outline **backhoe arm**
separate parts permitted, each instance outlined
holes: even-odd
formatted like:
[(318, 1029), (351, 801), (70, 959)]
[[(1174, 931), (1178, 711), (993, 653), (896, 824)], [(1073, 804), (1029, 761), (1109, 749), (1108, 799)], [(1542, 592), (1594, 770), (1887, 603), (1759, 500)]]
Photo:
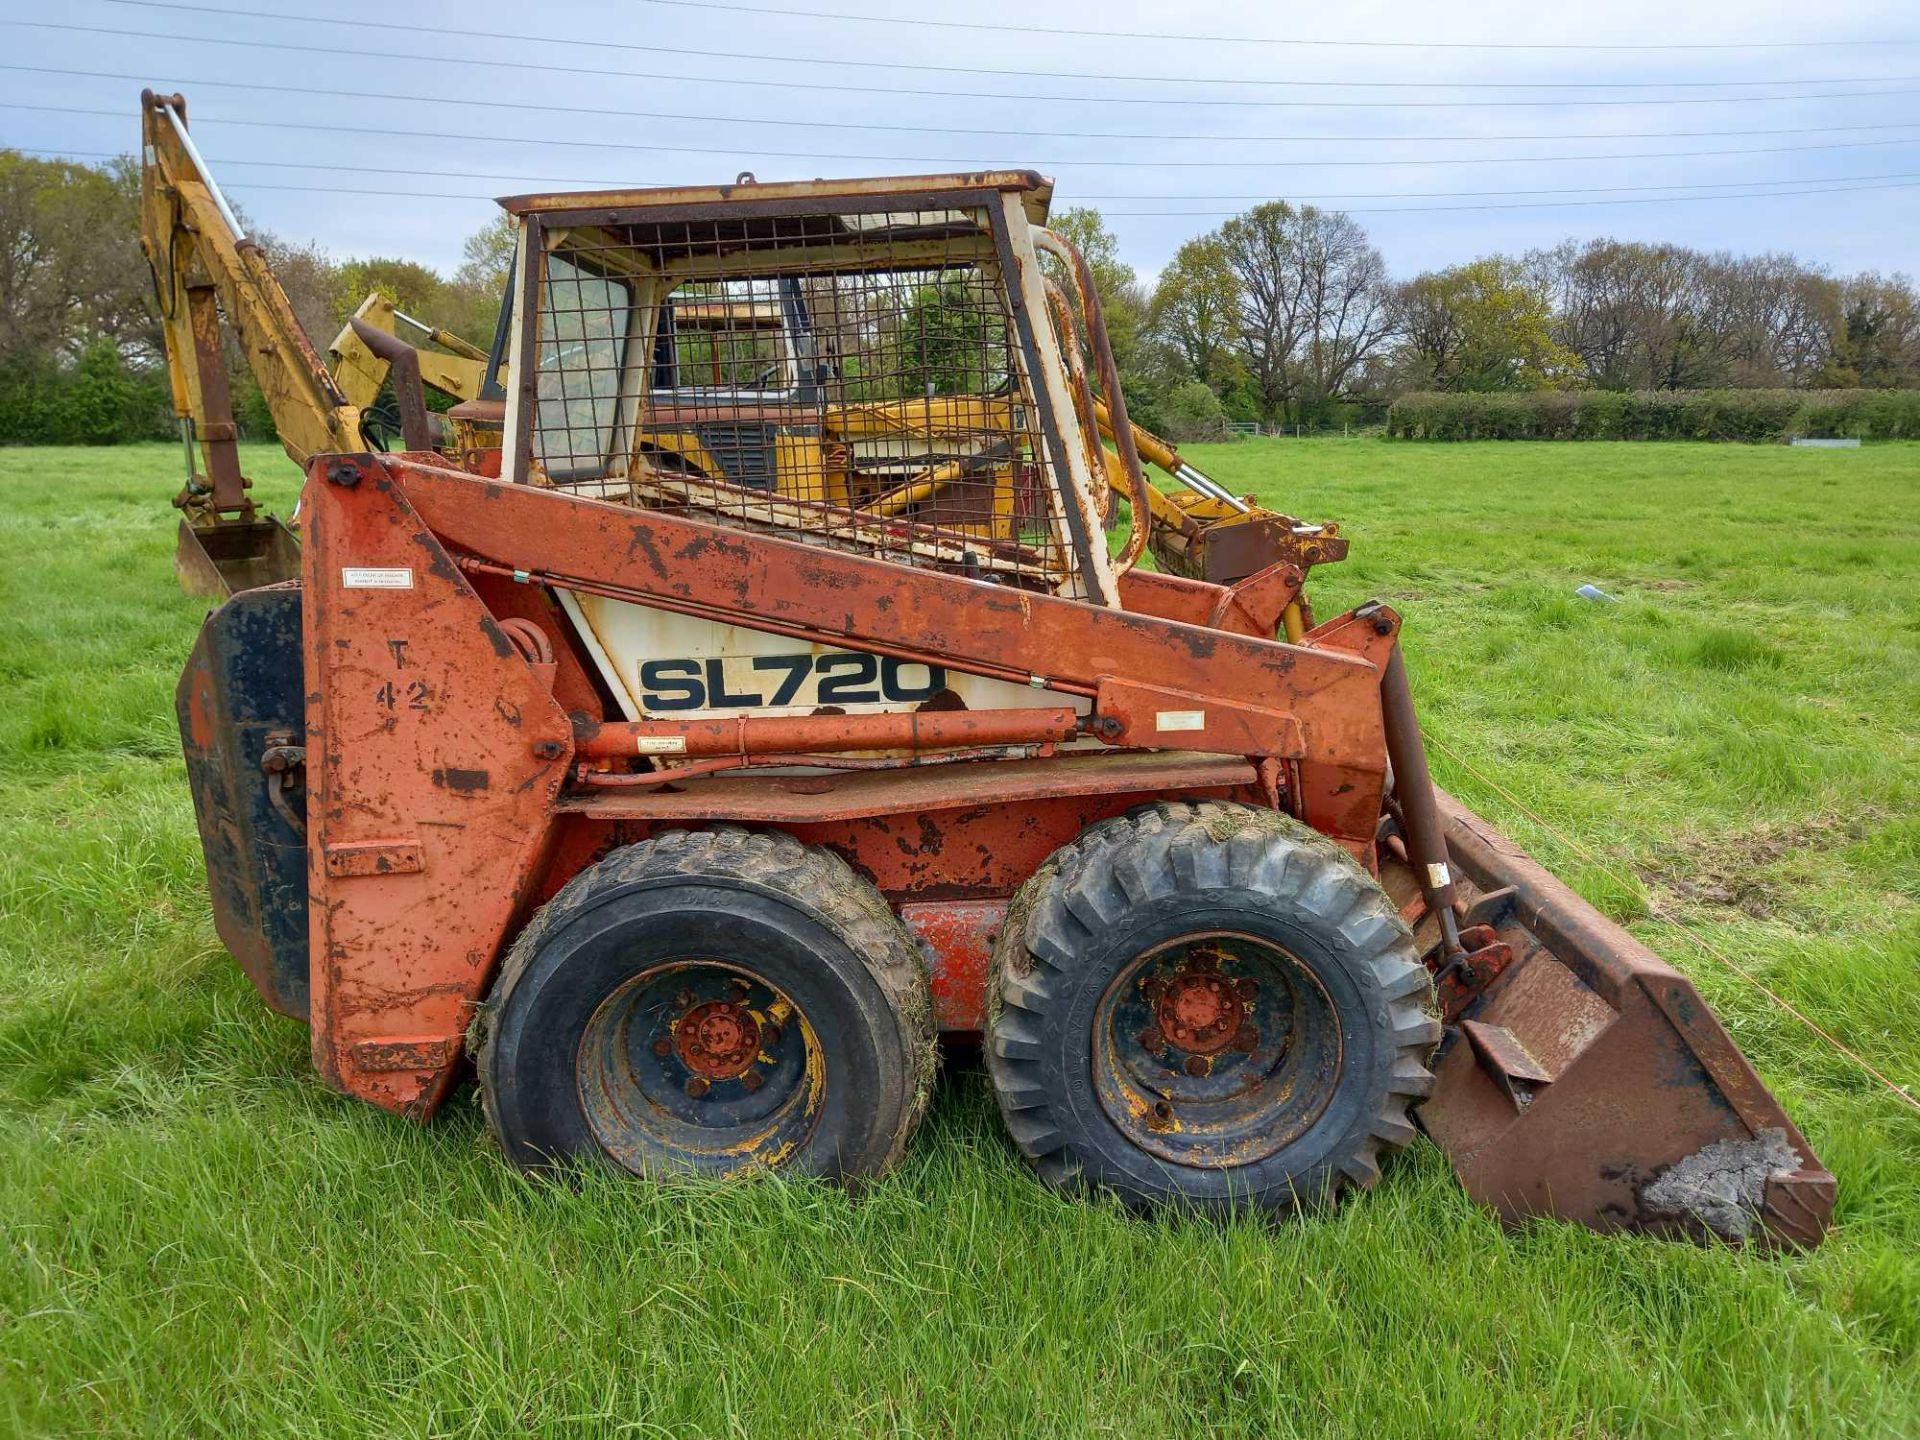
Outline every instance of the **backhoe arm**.
[(251, 513), (233, 450), (235, 429), (221, 352), (221, 322), (231, 328), (260, 387), (287, 453), (299, 464), (315, 453), (362, 450), (358, 412), (330, 376), (256, 242), (248, 238), (202, 161), (188, 133), (183, 98), (145, 91), (142, 97), (143, 165), (141, 243), (152, 271), (163, 324), (172, 397), (192, 467), (195, 441), (204, 453), (206, 482), (190, 475), (185, 509), (218, 515)]

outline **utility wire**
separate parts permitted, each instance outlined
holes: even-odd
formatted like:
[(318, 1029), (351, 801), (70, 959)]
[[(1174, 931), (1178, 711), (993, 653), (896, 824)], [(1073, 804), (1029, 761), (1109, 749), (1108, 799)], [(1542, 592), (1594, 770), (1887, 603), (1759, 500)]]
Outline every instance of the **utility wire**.
[[(1917, 88), (1828, 91), (1794, 94), (1671, 97), (1435, 100), (1200, 99), (946, 90), (912, 87), (862, 86), (856, 93), (863, 96), (887, 95), (918, 99), (988, 100), (1083, 105), (1173, 105), (1198, 108), (1319, 110), (1336, 109), (1436, 109), (1657, 106), (1791, 103), (1808, 101), (1887, 97), (1920, 94)], [(509, 61), (423, 56), (415, 59), (512, 70), (547, 69), (659, 82), (849, 94), (849, 87), (843, 82), (697, 76), (665, 72), (579, 70)], [(373, 97), (456, 103), (483, 103), (504, 108), (566, 109), (573, 113), (606, 115), (606, 108), (556, 107), (502, 100), (468, 101), (461, 97), (404, 94)], [(365, 49), (289, 45), (193, 36), (202, 43), (260, 46), (365, 59)], [(151, 32), (103, 31), (135, 38), (178, 40), (188, 37)], [(0, 23), (18, 27), (86, 29), (39, 22), (6, 20)]]
[[(1920, 180), (1920, 171), (1852, 175), (1791, 177), (1731, 182), (1679, 181), (1667, 184), (1600, 187), (1553, 187), (1536, 189), (1399, 192), (1341, 192), (1289, 193), (1286, 199), (1307, 202), (1338, 200), (1409, 200), (1560, 195), (1583, 196), (1645, 193), (1678, 190), (1742, 190), (1760, 187), (1820, 185), (1891, 180)], [(637, 187), (646, 188), (680, 185), (686, 182), (450, 170), (433, 167), (386, 167), (295, 161), (250, 160), (208, 156), (208, 164), (249, 168), (320, 170), (386, 176), (430, 176), (445, 179), (500, 180), (542, 185), (578, 185), (595, 188)], [(1269, 194), (1223, 194), (1183, 195), (1075, 193), (1075, 202), (1233, 202), (1258, 203), (1276, 198)], [(28, 149), (24, 153), (63, 158), (117, 159), (127, 152), (41, 149)]]
[[(1049, 166), (1121, 169), (1212, 168), (1259, 170), (1404, 166), (1553, 164), (1796, 153), (1920, 144), (1920, 134), (1900, 138), (1818, 143), (1806, 145), (1572, 155), (1360, 158), (1356, 159), (1236, 160), (1185, 159), (1165, 161), (1021, 157), (1016, 167)], [(887, 154), (774, 150), (746, 144), (727, 146), (683, 146), (602, 140), (588, 140), (416, 130), (387, 127), (235, 118), (195, 114), (193, 124), (378, 137), (520, 144), (563, 148), (795, 159), (951, 166), (978, 168), (978, 159)], [(125, 108), (74, 107), (0, 101), (0, 109), (104, 117), (124, 122), (131, 117)], [(1301, 137), (1258, 137), (1332, 143), (1371, 139), (1402, 141), (1413, 137)], [(1461, 137), (1423, 137), (1437, 140), (1631, 138), (1611, 136)], [(1825, 133), (1816, 127), (1808, 130), (1699, 132), (1703, 134)], [(1890, 128), (1920, 129), (1918, 124), (1881, 127), (1834, 127), (1843, 130)]]
[[(1344, 214), (1373, 215), (1483, 211), (1537, 210), (1661, 204), (1851, 193), (1866, 191), (1916, 188), (1920, 182), (1899, 182), (1743, 193), (1738, 194), (1662, 196), (1614, 200), (1545, 201), (1530, 203), (1498, 203), (1436, 206), (1342, 207)], [(1111, 218), (1158, 218), (1227, 219), (1241, 212), (1234, 211), (1140, 211), (1104, 210), (1103, 214)]]
[[(1268, 136), (1062, 131), (926, 126), (768, 117), (721, 116), (560, 105), (490, 99), (255, 83), (209, 78), (173, 80), (176, 85), (323, 96), (328, 98), (448, 104), (590, 116), (602, 121), (618, 118), (759, 125), (806, 129), (865, 130), (950, 136), (964, 134), (1014, 137), (1024, 140), (1035, 137), (1082, 139), (1221, 143), (1304, 141), (1313, 143), (1442, 138), (1461, 141), (1501, 138), (1573, 139), (1578, 138), (1623, 138), (1618, 136), (1450, 137), (1404, 136), (1384, 137)], [(94, 78), (152, 84), (152, 76), (21, 64), (0, 64), (0, 71)], [(1916, 122), (1888, 122), (1830, 127), (1850, 131), (1920, 128)], [(1821, 127), (1791, 127), (1779, 133), (1825, 133)], [(1645, 138), (1665, 138), (1665, 132), (1650, 132)], [(1693, 133), (1776, 133), (1774, 132), (1689, 132)]]
[[(267, 19), (299, 24), (341, 26), (466, 40), (481, 39), (638, 53), (780, 64), (1003, 77), (1216, 86), (1220, 85), (1378, 89), (1723, 89), (1773, 85), (1894, 83), (1920, 79), (1914, 76), (1817, 77), (1802, 79), (1589, 81), (1331, 81), (1284, 78), (1111, 73), (931, 64), (918, 61), (875, 60), (678, 47), (659, 44), (371, 20), (346, 20), (334, 17), (259, 13), (169, 0), (108, 0), (132, 8), (193, 13), (233, 19)], [(43, 22), (7, 22), (49, 29), (298, 50), (306, 47), (292, 43), (144, 32)], [(442, 55), (385, 57), (450, 63), (510, 63), (521, 69), (593, 75), (632, 76), (636, 72), (518, 62), (492, 62)]]
[(1813, 48), (1881, 48), (1920, 45), (1920, 38), (1902, 37), (1821, 40), (1637, 43), (1406, 41), (1336, 39), (1082, 29), (820, 11), (801, 11), (715, 0), (637, 0), (641, 3), (681, 9), (733, 12), (807, 21), (826, 21), (1085, 38), (1337, 48), (1434, 50), (1649, 51), (1795, 50)]
[[(1614, 205), (1678, 203), (1846, 193), (1883, 189), (1914, 188), (1920, 181), (1907, 181), (1894, 184), (1840, 185), (1722, 195), (1683, 195), (1624, 200), (1588, 200), (1430, 206), (1358, 207), (1344, 211), (1350, 214), (1444, 213), (1450, 211), (1509, 210), (1536, 210)], [(354, 195), (367, 198), (424, 199), (487, 201), (497, 198), (480, 192), (452, 192), (411, 190), (373, 190), (350, 186), (315, 186), (241, 180), (224, 187), (239, 191), (256, 190), (298, 193)], [(1231, 218), (1240, 211), (1145, 211), (1109, 210), (1102, 212), (1109, 218)]]

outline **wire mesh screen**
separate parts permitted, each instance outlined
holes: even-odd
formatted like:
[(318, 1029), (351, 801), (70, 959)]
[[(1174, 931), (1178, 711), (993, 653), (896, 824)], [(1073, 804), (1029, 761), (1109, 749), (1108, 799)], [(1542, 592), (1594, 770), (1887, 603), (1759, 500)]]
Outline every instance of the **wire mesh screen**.
[(985, 211), (940, 209), (715, 219), (646, 218), (555, 232), (545, 262), (532, 441), (536, 479), (882, 555), (1020, 584), (1053, 584), (1072, 567), (1053, 462), (1042, 436)]

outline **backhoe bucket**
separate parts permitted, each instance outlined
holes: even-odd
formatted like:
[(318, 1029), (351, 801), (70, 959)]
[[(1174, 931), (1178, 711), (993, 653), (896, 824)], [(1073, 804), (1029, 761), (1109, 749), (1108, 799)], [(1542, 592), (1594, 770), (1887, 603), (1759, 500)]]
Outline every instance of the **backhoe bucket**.
[(300, 577), (300, 554), (298, 541), (287, 527), (274, 516), (252, 520), (224, 519), (201, 526), (183, 518), (179, 526), (174, 569), (187, 593), (225, 598), (237, 592)]
[[(1446, 1152), (1467, 1191), (1510, 1222), (1551, 1214), (1601, 1230), (1637, 1230), (1696, 1238), (1804, 1247), (1818, 1243), (1832, 1215), (1836, 1183), (1690, 982), (1569, 889), (1473, 812), (1436, 787), (1472, 974), (1440, 977), (1448, 1030), (1435, 1066), (1435, 1092), (1417, 1113), (1425, 1132)], [(1397, 900), (1418, 907), (1414, 876), (1403, 863), (1388, 861), (1382, 875)], [(1438, 939), (1431, 916), (1419, 927), (1422, 940)]]

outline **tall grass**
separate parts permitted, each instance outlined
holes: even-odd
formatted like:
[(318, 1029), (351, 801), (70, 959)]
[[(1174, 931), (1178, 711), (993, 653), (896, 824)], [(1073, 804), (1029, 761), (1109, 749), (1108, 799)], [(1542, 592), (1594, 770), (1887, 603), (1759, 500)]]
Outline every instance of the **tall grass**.
[[(1528, 449), (1257, 441), (1189, 454), (1220, 478), (1299, 514), (1342, 518), (1355, 556), (1314, 576), (1322, 614), (1375, 594), (1401, 608), (1439, 776), (1693, 975), (1841, 1179), (1838, 1232), (1811, 1256), (1769, 1258), (1537, 1225), (1509, 1234), (1468, 1201), (1424, 1142), (1340, 1213), (1278, 1225), (1143, 1221), (1048, 1194), (1017, 1163), (977, 1072), (952, 1070), (903, 1170), (856, 1199), (819, 1187), (529, 1183), (504, 1168), (467, 1094), (425, 1130), (328, 1093), (311, 1076), (303, 1028), (265, 1012), (212, 935), (171, 717), (171, 684), (203, 606), (176, 593), (169, 571), (172, 449), (0, 454), (0, 1434), (483, 1435), (527, 1432), (735, 1435), (1481, 1435), (1501, 1437), (1913, 1435), (1920, 1418), (1920, 1124), (1722, 968), (1689, 937), (1702, 933), (1899, 1079), (1920, 1085), (1920, 823), (1914, 806), (1920, 702), (1920, 447), (1824, 452), (1664, 446)], [(1633, 883), (1608, 881), (1463, 768), (1490, 776)], [(264, 451), (248, 460), (284, 514), (290, 476)], [(1615, 606), (1574, 599), (1583, 580), (1621, 597)]]

